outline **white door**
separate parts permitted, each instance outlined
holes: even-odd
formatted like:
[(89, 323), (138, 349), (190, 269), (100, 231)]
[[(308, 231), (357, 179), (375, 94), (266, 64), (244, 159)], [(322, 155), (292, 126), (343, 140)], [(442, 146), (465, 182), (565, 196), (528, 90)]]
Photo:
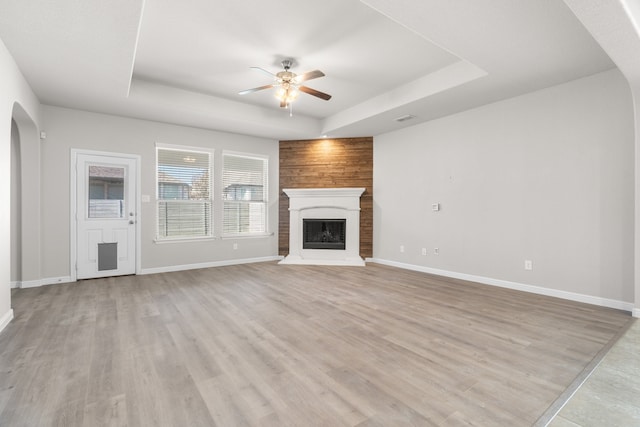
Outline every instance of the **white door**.
[(136, 231), (137, 227), (136, 196), (137, 159), (133, 157), (121, 157), (78, 153), (76, 157), (76, 207), (76, 278), (81, 279), (132, 274), (136, 273)]

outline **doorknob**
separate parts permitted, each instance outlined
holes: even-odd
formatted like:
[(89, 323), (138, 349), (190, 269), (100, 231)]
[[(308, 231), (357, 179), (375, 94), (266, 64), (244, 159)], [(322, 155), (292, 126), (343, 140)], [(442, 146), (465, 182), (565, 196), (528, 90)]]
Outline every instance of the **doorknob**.
[(130, 220), (129, 223), (129, 224), (133, 224), (136, 222), (134, 220)]

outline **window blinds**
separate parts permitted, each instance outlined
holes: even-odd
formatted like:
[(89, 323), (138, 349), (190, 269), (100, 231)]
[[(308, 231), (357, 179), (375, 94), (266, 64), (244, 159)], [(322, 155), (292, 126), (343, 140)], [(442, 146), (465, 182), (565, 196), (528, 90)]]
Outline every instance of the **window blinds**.
[(243, 235), (264, 233), (268, 230), (266, 224), (267, 198), (267, 187), (268, 162), (267, 158), (225, 153), (223, 157), (223, 171), (222, 175), (223, 193), (223, 235)]
[(158, 218), (158, 239), (208, 237), (212, 235), (211, 167), (210, 153), (197, 151), (163, 148), (157, 147), (157, 196)]

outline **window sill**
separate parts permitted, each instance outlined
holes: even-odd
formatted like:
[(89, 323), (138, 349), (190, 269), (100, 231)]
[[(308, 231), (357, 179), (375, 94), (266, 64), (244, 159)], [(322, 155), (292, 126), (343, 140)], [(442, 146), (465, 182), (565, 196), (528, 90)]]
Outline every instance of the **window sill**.
[(154, 239), (154, 244), (162, 244), (183, 243), (202, 242), (219, 240), (219, 238), (214, 236), (210, 236), (208, 237), (177, 238), (165, 239)]
[(237, 234), (233, 235), (229, 234), (227, 235), (223, 235), (223, 236), (219, 238), (223, 240), (238, 239), (244, 239), (261, 238), (265, 238), (274, 236), (273, 232), (269, 233), (265, 233), (243, 234)]
[(211, 241), (221, 240), (244, 239), (255, 239), (272, 237), (276, 234), (272, 232), (270, 233), (240, 234), (234, 235), (225, 235), (221, 237), (216, 236), (204, 237), (180, 238), (154, 239), (154, 244), (161, 244), (184, 243), (202, 242)]

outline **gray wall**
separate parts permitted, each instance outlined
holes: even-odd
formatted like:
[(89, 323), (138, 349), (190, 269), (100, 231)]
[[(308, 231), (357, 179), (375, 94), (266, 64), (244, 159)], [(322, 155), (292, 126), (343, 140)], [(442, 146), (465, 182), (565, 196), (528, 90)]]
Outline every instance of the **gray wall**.
[[(380, 136), (374, 138), (374, 258), (393, 262), (506, 281), (618, 301), (633, 302), (634, 158), (633, 108), (630, 92), (625, 80), (617, 70), (607, 72)], [(532, 260), (534, 270), (524, 271), (524, 260)], [(430, 210), (433, 203), (441, 203), (440, 212)], [(427, 249), (427, 256), (420, 254), (423, 247)], [(432, 253), (437, 246), (439, 255)]]
[[(83, 149), (141, 155), (141, 194), (151, 196), (151, 203), (142, 203), (141, 222), (141, 237), (142, 269), (154, 269), (250, 258), (277, 257), (278, 141), (271, 140), (93, 113), (49, 106), (42, 106), (43, 128), (47, 134), (47, 139), (42, 145), (42, 236), (42, 278), (66, 277), (70, 275), (70, 149)], [(276, 233), (271, 237), (155, 244), (156, 227), (155, 198), (155, 142), (197, 147), (214, 148), (214, 170), (221, 170), (221, 156), (223, 149), (269, 156), (269, 183), (270, 189), (269, 228)], [(221, 191), (219, 175), (214, 172), (214, 185), (218, 201)], [(218, 221), (221, 217), (221, 203), (214, 210), (214, 219)], [(238, 243), (238, 249), (233, 251), (233, 243)]]
[(22, 226), (21, 215), (21, 205), (22, 201), (21, 190), (20, 143), (20, 139), (17, 125), (13, 119), (11, 122), (11, 190), (11, 209), (10, 213), (11, 217), (11, 266), (10, 279), (13, 284), (22, 281), (22, 235), (21, 230)]
[(12, 318), (10, 283), (11, 271), (11, 187), (12, 183), (11, 170), (11, 136), (12, 118), (16, 122), (21, 138), (21, 147), (33, 147), (37, 151), (39, 143), (37, 136), (37, 126), (39, 122), (39, 101), (31, 89), (2, 41), (0, 39), (0, 329), (1, 331)]

